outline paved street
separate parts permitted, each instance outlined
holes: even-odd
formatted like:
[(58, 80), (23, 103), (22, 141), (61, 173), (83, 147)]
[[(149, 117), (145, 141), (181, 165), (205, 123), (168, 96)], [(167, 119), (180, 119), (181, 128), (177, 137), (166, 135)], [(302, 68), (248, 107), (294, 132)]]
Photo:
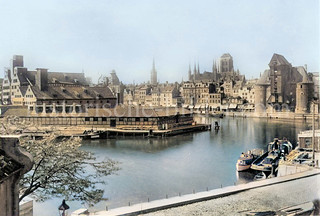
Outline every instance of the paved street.
[(258, 188), (225, 197), (202, 202), (156, 212), (147, 214), (149, 216), (170, 216), (183, 215), (187, 216), (194, 215), (243, 215), (240, 211), (250, 210), (257, 211), (276, 210), (280, 208), (318, 199), (320, 199), (320, 175), (310, 177), (284, 183)]

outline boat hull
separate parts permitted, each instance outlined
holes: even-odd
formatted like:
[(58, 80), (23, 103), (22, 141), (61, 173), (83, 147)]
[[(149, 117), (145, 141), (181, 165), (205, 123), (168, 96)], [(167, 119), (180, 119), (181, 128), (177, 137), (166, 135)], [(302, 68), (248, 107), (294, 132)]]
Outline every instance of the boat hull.
[(237, 171), (241, 172), (242, 171), (249, 170), (251, 165), (241, 165), (237, 163), (236, 166)]

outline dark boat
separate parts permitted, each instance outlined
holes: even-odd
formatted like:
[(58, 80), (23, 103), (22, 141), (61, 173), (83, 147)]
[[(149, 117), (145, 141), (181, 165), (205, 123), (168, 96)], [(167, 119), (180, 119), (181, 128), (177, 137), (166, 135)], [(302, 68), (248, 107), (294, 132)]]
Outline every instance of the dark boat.
[(267, 178), (266, 174), (263, 172), (262, 172), (258, 173), (258, 174), (254, 176), (254, 180), (259, 181), (259, 180), (263, 180)]
[(279, 153), (275, 151), (270, 151), (272, 152), (267, 152), (265, 153), (254, 161), (253, 162), (251, 166), (251, 169), (259, 171), (269, 172), (272, 171), (272, 167), (275, 165), (277, 165), (280, 158), (280, 154)]
[(253, 162), (251, 166), (251, 169), (264, 172), (271, 172), (275, 168), (278, 166), (279, 160), (281, 157), (289, 153), (292, 149), (292, 145), (289, 141), (285, 139), (283, 140), (278, 140), (277, 138), (273, 140), (275, 141), (268, 144), (268, 152), (262, 155), (254, 161)]

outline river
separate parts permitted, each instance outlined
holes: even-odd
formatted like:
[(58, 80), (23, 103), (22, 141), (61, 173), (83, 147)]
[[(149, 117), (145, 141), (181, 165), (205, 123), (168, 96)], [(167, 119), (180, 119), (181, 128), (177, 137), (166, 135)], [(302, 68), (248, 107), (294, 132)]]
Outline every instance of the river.
[[(267, 149), (267, 143), (271, 141), (276, 137), (280, 138), (287, 137), (296, 146), (297, 133), (311, 127), (303, 122), (291, 122), (287, 120), (279, 120), (244, 118), (211, 118), (197, 117), (196, 122), (214, 124), (217, 120), (221, 128), (217, 131), (213, 130), (209, 131), (185, 134), (166, 138), (123, 138), (104, 140), (84, 140), (81, 149), (95, 153), (98, 159), (110, 158), (119, 161), (121, 169), (117, 174), (105, 178), (107, 184), (102, 186), (105, 190), (105, 196), (109, 200), (101, 202), (95, 206), (93, 210), (103, 210), (123, 206), (144, 202), (163, 198), (192, 193), (239, 183), (236, 173), (235, 164), (241, 152), (256, 148)], [(61, 199), (54, 198), (43, 203), (34, 203), (34, 216), (57, 215)], [(79, 202), (67, 202), (71, 208), (69, 213), (79, 208), (86, 207)]]

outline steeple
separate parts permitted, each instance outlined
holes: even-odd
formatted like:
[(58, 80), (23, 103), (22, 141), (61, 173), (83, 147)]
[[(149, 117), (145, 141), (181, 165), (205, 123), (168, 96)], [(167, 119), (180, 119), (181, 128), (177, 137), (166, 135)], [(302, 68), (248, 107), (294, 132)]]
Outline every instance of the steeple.
[(189, 62), (188, 78), (188, 80), (191, 81), (192, 79), (192, 74), (191, 76), (192, 71), (191, 73), (191, 67)]
[(216, 81), (217, 81), (217, 66), (214, 59), (213, 60), (213, 65), (212, 69), (213, 73), (212, 71), (213, 75), (213, 80)]
[(194, 74), (193, 80), (196, 80), (197, 71), (196, 67), (196, 63), (194, 63), (194, 72), (193, 70)]
[(200, 74), (199, 61), (198, 64), (198, 68), (197, 73)]
[(149, 82), (153, 85), (156, 85), (157, 83), (157, 72), (155, 68), (155, 61), (153, 57), (153, 63), (151, 73), (151, 82)]

